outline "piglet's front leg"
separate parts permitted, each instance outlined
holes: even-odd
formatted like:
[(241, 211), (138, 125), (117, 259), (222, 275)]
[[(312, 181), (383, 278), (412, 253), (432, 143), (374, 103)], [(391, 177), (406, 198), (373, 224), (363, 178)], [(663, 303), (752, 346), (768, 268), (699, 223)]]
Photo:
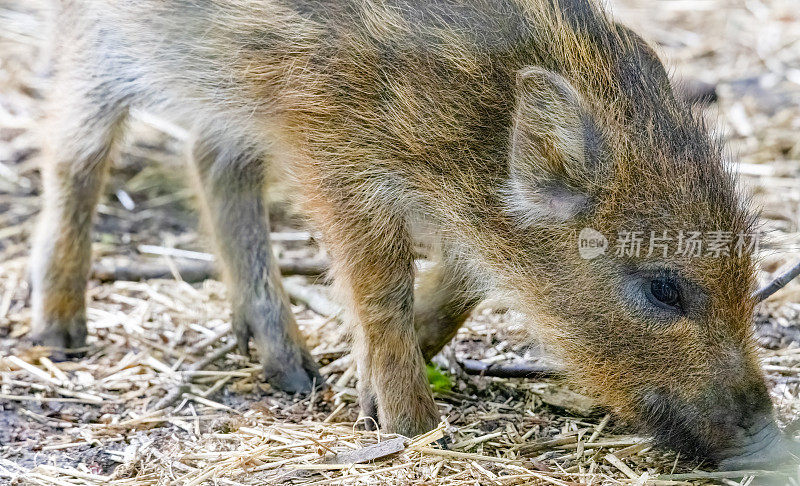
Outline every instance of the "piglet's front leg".
[(413, 305), (414, 287), (414, 265), (411, 239), (404, 220), (393, 215), (386, 215), (365, 205), (358, 209), (349, 203), (345, 208), (331, 212), (339, 215), (332, 224), (326, 226), (326, 238), (333, 260), (335, 277), (349, 299), (350, 320), (354, 323), (354, 352), (358, 363), (360, 400), (364, 415), (373, 418), (383, 431), (399, 433), (410, 437), (427, 431), (435, 427), (439, 420), (439, 415), (429, 387), (414, 325)]

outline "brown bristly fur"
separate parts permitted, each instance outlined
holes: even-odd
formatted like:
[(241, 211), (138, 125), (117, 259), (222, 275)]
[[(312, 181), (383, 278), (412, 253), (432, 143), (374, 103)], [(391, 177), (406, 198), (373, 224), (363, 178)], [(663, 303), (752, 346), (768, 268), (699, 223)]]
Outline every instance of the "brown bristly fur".
[[(252, 333), (273, 383), (290, 390), (307, 388), (314, 372), (274, 272), (262, 199), (263, 170), (277, 171), (297, 186), (302, 202), (324, 236), (354, 331), (363, 409), (389, 430), (412, 435), (433, 427), (439, 419), (422, 364), (452, 337), (474, 304), (489, 293), (500, 294), (529, 316), (531, 325), (572, 364), (576, 378), (622, 414), (643, 421), (674, 445), (683, 438), (693, 452), (709, 453), (730, 445), (730, 429), (770, 406), (749, 337), (753, 264), (748, 256), (709, 257), (579, 258), (576, 245), (580, 228), (591, 227), (608, 236), (623, 231), (750, 231), (753, 221), (722, 162), (720, 152), (689, 107), (675, 97), (659, 58), (639, 37), (584, 0), (395, 0), (237, 0), (124, 2), (64, 0), (57, 20), (55, 92), (63, 93), (50, 113), (57, 133), (48, 158), (45, 212), (34, 264), (36, 331), (58, 345), (82, 345), (83, 295), (89, 256), (88, 219), (97, 197), (110, 146), (129, 106), (148, 105), (192, 126), (198, 135), (197, 165), (209, 221), (214, 229), (232, 290), (237, 336), (245, 342)], [(644, 308), (631, 291), (637, 279), (666, 272), (684, 281), (694, 304), (690, 314), (669, 317)], [(414, 297), (414, 238), (434, 239), (442, 260)], [(726, 399), (738, 403), (734, 420), (717, 417)], [(679, 428), (663, 404), (689, 424)]]

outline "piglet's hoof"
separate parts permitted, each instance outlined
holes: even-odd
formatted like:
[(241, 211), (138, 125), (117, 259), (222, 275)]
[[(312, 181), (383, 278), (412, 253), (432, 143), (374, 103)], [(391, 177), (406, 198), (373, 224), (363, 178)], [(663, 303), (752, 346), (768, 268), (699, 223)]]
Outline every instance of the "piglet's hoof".
[(71, 320), (59, 322), (52, 322), (42, 326), (33, 326), (41, 329), (34, 329), (29, 336), (30, 341), (34, 344), (48, 347), (51, 351), (50, 355), (51, 359), (58, 361), (69, 359), (82, 357), (85, 353), (87, 332), (86, 327), (85, 320), (77, 318)]
[(254, 303), (235, 312), (232, 324), (240, 351), (246, 355), (249, 351), (249, 339), (253, 338), (261, 362), (264, 368), (264, 376), (266, 381), (275, 388), (288, 393), (308, 393), (324, 384), (316, 363), (304, 345), (297, 343), (290, 328), (296, 325), (291, 318), (286, 316), (285, 311), (278, 302), (265, 301)]
[(292, 394), (297, 393), (309, 393), (315, 388), (320, 388), (324, 382), (318, 371), (317, 364), (305, 348), (291, 341), (277, 342), (273, 339), (263, 339), (263, 336), (256, 335), (255, 340), (261, 362), (264, 368), (265, 380), (276, 389)]
[(288, 393), (309, 393), (315, 388), (320, 388), (323, 382), (321, 376), (317, 370), (315, 365), (310, 365), (304, 362), (301, 363), (295, 362), (293, 363), (281, 363), (279, 366), (274, 363), (267, 363), (264, 367), (266, 380), (271, 386)]

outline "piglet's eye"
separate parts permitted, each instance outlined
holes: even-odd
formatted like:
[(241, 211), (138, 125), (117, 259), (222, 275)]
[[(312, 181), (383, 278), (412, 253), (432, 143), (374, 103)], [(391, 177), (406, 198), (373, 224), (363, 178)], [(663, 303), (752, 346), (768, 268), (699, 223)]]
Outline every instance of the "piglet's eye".
[(682, 306), (681, 295), (677, 284), (673, 279), (667, 278), (657, 278), (650, 281), (648, 297), (653, 304), (659, 307), (671, 310), (682, 311)]

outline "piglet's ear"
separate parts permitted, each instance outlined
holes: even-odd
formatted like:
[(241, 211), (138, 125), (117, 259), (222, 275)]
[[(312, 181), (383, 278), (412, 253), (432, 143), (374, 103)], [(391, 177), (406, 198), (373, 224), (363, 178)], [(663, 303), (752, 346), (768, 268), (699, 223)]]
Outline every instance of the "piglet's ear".
[(592, 199), (601, 177), (601, 139), (600, 132), (590, 114), (584, 107), (580, 94), (561, 75), (536, 67), (530, 67), (518, 72), (517, 103), (511, 136), (509, 208), (528, 225), (543, 222), (563, 222), (591, 209)]

